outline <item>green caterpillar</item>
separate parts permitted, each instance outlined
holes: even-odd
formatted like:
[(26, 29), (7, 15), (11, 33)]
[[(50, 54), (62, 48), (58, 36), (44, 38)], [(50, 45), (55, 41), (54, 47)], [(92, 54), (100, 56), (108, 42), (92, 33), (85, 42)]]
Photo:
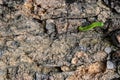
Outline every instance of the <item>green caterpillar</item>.
[(102, 22), (95, 22), (87, 26), (83, 27), (82, 28), (81, 26), (77, 29), (81, 31), (86, 31), (91, 30), (96, 27), (103, 27), (104, 25), (104, 23)]

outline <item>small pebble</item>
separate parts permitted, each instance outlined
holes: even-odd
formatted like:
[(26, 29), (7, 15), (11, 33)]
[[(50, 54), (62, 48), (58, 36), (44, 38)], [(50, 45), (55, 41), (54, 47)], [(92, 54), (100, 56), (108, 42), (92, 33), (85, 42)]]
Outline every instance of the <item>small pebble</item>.
[(120, 65), (117, 66), (117, 71), (120, 76)]
[(49, 76), (47, 75), (45, 75), (37, 73), (35, 75), (35, 80), (48, 80)]
[(85, 53), (81, 51), (82, 52), (77, 52), (75, 53), (75, 57), (80, 58), (84, 57), (88, 57), (89, 56)]
[(116, 36), (119, 43), (120, 43), (120, 34)]
[(108, 54), (112, 51), (110, 47), (106, 47), (104, 51)]
[(4, 1), (0, 0), (0, 4), (3, 4), (3, 2)]
[(78, 58), (74, 57), (71, 62), (73, 64), (77, 64), (78, 62)]
[(55, 80), (53, 76), (49, 76), (49, 80)]
[(54, 23), (47, 23), (45, 28), (46, 28), (48, 34), (50, 34), (54, 32), (55, 32), (55, 28), (56, 30), (55, 25)]
[(66, 71), (70, 71), (69, 67), (67, 66), (63, 66), (62, 65), (61, 70), (65, 72)]
[(0, 49), (0, 57), (4, 54), (4, 50), (2, 49)]
[(88, 68), (88, 73), (91, 74), (95, 74), (100, 72), (104, 72), (106, 68), (105, 64), (102, 62), (96, 62), (94, 63), (89, 65)]
[(103, 0), (105, 4), (106, 3), (108, 6), (109, 4), (109, 0)]
[(87, 48), (84, 46), (80, 45), (79, 48), (83, 51), (87, 51)]
[(107, 69), (114, 69), (115, 68), (115, 64), (114, 66), (113, 62), (109, 61), (107, 61)]

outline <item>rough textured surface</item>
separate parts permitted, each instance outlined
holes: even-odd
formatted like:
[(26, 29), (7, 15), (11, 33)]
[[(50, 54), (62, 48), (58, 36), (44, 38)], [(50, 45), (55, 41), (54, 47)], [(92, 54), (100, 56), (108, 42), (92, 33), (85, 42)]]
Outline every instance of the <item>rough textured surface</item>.
[[(113, 11), (108, 7), (103, 4), (102, 0), (0, 0), (0, 80), (110, 80), (114, 78), (119, 78), (118, 72), (120, 75), (119, 63), (117, 67), (118, 69), (116, 73), (115, 68), (109, 70), (106, 67), (108, 56), (111, 60), (111, 54), (112, 50), (118, 49), (112, 45), (109, 41), (105, 40), (104, 35), (105, 35), (114, 29), (119, 28), (120, 24), (119, 22), (120, 20), (119, 18), (111, 18), (111, 16), (114, 16)], [(113, 24), (110, 27), (107, 33), (102, 32), (102, 28), (96, 28), (93, 30), (85, 32), (81, 32), (77, 30), (78, 26), (82, 26), (87, 25), (93, 22), (98, 21), (106, 22), (108, 19), (112, 19)], [(116, 59), (112, 59), (116, 66)], [(118, 54), (112, 56), (117, 57)], [(119, 15), (116, 16), (119, 17)]]
[(108, 6), (112, 9), (116, 11), (118, 13), (120, 13), (120, 1), (118, 0), (109, 0), (111, 1), (107, 0), (103, 0), (107, 6)]

